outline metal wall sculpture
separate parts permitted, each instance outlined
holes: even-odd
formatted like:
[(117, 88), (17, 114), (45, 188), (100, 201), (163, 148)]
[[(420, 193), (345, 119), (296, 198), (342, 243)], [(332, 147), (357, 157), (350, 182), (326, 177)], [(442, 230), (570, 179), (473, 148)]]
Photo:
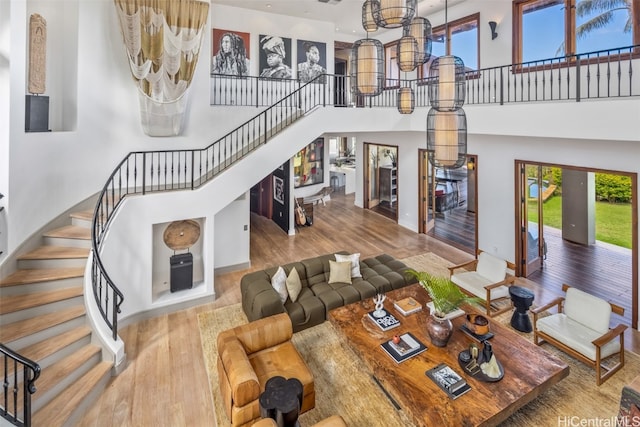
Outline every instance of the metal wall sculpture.
[(174, 136), (180, 134), (186, 105), (186, 95), (194, 74), (199, 56), (209, 11), (209, 2), (196, 0), (114, 0), (120, 23), (131, 71), (139, 93), (142, 126), (146, 134), (152, 136)]

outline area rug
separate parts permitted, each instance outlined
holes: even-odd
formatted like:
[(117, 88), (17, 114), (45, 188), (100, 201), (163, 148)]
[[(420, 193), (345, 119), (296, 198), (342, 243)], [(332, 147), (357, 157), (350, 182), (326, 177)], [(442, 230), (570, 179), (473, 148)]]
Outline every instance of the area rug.
[[(358, 360), (353, 351), (344, 344), (329, 322), (325, 323), (294, 334), (293, 342), (313, 372), (316, 391), (316, 408), (300, 416), (301, 424), (308, 426), (333, 414), (341, 414), (349, 426), (373, 427), (413, 426), (404, 412), (396, 410)], [(625, 367), (600, 387), (596, 386), (594, 370), (545, 343), (543, 348), (565, 361), (570, 367), (570, 375), (559, 383), (518, 411), (501, 425), (507, 426), (600, 425), (608, 420), (611, 424), (618, 412), (622, 387), (633, 379), (640, 371), (640, 356), (627, 352)], [(215, 339), (220, 331), (248, 322), (239, 304), (199, 314), (198, 318), (204, 356), (216, 413), (217, 427), (229, 426), (229, 422), (222, 406), (216, 367), (217, 352)], [(439, 261), (436, 254), (425, 254), (421, 259), (434, 265)], [(506, 313), (493, 320), (508, 325), (510, 313)], [(532, 340), (532, 334), (520, 333), (523, 339)], [(413, 268), (424, 268), (414, 263)], [(498, 355), (500, 349), (494, 349)], [(447, 263), (440, 258), (440, 263)]]

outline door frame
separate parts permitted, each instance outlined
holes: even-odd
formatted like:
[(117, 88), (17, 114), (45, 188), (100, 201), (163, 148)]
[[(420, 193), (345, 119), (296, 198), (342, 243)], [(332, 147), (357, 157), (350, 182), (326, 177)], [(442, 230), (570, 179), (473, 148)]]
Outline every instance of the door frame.
[[(520, 223), (521, 213), (521, 197), (523, 196), (521, 190), (521, 177), (519, 165), (534, 165), (544, 167), (553, 167), (578, 171), (628, 176), (631, 180), (632, 194), (631, 232), (632, 234), (632, 269), (631, 284), (632, 302), (631, 325), (633, 329), (638, 329), (638, 174), (629, 172), (586, 167), (573, 166), (553, 163), (549, 163), (516, 159), (514, 162), (514, 180), (515, 188), (514, 195), (515, 219), (514, 217), (515, 231), (515, 243), (514, 241), (516, 268), (515, 272), (516, 276), (522, 276), (524, 259), (522, 250), (526, 250), (526, 242), (523, 242)], [(540, 223), (540, 228), (544, 225)]]

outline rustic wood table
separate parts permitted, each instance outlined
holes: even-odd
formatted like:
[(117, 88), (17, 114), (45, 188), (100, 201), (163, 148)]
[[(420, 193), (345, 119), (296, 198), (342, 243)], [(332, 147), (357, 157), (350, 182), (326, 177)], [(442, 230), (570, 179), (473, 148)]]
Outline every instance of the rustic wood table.
[[(454, 334), (446, 347), (440, 348), (432, 345), (427, 334), (425, 324), (430, 311), (426, 308), (405, 317), (393, 307), (393, 302), (409, 296), (413, 297), (423, 305), (429, 301), (428, 293), (418, 284), (386, 293), (385, 308), (401, 321), (401, 325), (383, 333), (368, 317), (367, 313), (376, 307), (371, 298), (332, 310), (329, 314), (329, 320), (387, 393), (412, 419), (417, 426), (455, 425), (460, 426), (490, 426), (499, 424), (524, 405), (537, 397), (569, 374), (569, 367), (560, 359), (520, 336), (510, 329), (490, 320), (490, 327), (495, 336), (490, 341), (494, 353), (504, 370), (504, 377), (498, 382), (484, 382), (466, 373), (458, 361), (458, 354), (475, 341), (481, 349), (483, 345), (459, 329), (465, 321), (465, 315), (454, 319)], [(425, 371), (440, 363), (446, 363), (463, 377), (473, 389), (456, 399), (452, 399), (425, 375)], [(428, 347), (426, 351), (398, 364), (381, 348), (381, 344), (406, 332), (410, 332)]]

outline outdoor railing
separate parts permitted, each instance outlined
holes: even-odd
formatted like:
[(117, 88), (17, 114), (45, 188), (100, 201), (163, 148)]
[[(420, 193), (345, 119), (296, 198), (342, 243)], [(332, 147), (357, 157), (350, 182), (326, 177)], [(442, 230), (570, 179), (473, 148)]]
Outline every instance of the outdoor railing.
[(2, 357), (2, 381), (2, 403), (0, 406), (0, 416), (12, 424), (17, 426), (26, 427), (31, 427), (31, 395), (36, 391), (35, 382), (40, 375), (41, 370), (38, 364), (24, 357), (1, 344), (0, 345), (0, 357)]

